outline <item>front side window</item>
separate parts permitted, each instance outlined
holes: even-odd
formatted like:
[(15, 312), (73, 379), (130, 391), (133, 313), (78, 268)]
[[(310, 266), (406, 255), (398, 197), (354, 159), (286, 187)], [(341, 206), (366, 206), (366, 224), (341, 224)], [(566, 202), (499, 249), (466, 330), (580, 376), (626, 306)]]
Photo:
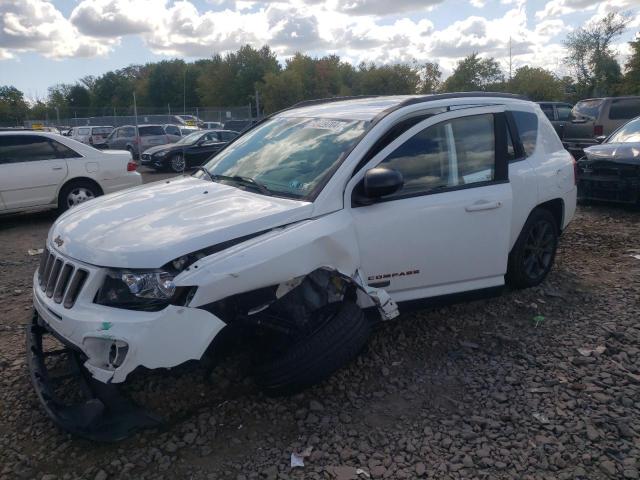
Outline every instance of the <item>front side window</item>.
[(106, 135), (110, 134), (113, 129), (110, 127), (94, 127), (92, 130), (92, 134), (95, 135)]
[(81, 135), (89, 135), (90, 131), (90, 129), (88, 128), (82, 128), (78, 129), (78, 134)]
[(14, 136), (0, 136), (0, 164), (16, 163), (56, 159), (57, 155), (48, 138), (38, 136), (20, 135)]
[(609, 111), (609, 118), (613, 120), (628, 120), (640, 115), (640, 98), (629, 98), (625, 99), (613, 99)]
[(206, 164), (206, 168), (214, 175), (247, 177), (262, 184), (274, 195), (297, 198), (307, 198), (313, 195), (363, 135), (368, 123), (364, 121), (339, 119), (275, 117), (248, 132), (231, 144)]
[(512, 113), (526, 156), (530, 156), (534, 153), (536, 145), (538, 132), (538, 118), (536, 114), (530, 112), (518, 111), (513, 111)]
[(640, 142), (640, 118), (631, 121), (626, 124), (613, 134), (607, 143), (619, 143), (636, 142)]
[(404, 178), (404, 185), (401, 190), (385, 198), (401, 197), (424, 193), (442, 188), (455, 187), (495, 180), (495, 147), (494, 118), (493, 114), (483, 114), (454, 119), (428, 127), (415, 135), (400, 146), (381, 162), (380, 166), (400, 171)]
[(554, 119), (553, 105), (549, 104), (541, 104), (540, 107), (542, 111), (549, 120), (553, 121)]
[(166, 134), (161, 126), (142, 126), (144, 127), (139, 127), (138, 131), (140, 136), (160, 136)]

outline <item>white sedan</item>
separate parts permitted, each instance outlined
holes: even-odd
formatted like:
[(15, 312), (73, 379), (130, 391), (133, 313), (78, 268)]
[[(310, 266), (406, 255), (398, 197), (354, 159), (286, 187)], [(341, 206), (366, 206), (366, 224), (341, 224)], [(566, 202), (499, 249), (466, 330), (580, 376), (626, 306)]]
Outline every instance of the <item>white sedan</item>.
[(101, 151), (72, 139), (57, 134), (46, 132), (25, 131), (11, 132), (0, 132), (0, 214), (45, 208), (57, 208), (62, 211), (101, 195), (140, 185), (142, 181), (130, 153), (125, 151)]

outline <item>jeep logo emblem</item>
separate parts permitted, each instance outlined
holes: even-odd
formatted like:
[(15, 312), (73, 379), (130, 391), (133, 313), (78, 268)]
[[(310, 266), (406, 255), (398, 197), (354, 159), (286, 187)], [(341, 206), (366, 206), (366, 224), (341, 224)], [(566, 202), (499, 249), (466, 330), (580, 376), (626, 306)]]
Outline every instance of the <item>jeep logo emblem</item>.
[(64, 241), (59, 234), (54, 240), (54, 244), (55, 242), (58, 247), (61, 247), (64, 242)]

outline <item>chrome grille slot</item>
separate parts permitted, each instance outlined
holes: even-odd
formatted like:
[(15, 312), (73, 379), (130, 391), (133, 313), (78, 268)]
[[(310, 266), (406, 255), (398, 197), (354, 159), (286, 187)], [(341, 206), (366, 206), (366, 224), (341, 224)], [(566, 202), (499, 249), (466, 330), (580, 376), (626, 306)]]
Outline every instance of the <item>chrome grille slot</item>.
[(46, 248), (44, 248), (42, 253), (40, 257), (40, 260), (38, 270), (38, 277), (39, 283), (41, 283), (46, 264), (49, 254), (49, 250)]
[(53, 254), (49, 253), (44, 272), (40, 279), (40, 284), (43, 291), (46, 289), (46, 286), (48, 282), (49, 276), (55, 260), (55, 256)]
[(46, 287), (46, 293), (47, 297), (52, 297), (63, 263), (61, 259), (57, 258), (54, 262), (53, 266), (50, 273)]
[(69, 309), (74, 305), (77, 298), (88, 276), (88, 272), (82, 269), (78, 269), (73, 276), (66, 294), (63, 304), (65, 308)]
[(61, 303), (72, 273), (74, 269), (73, 265), (66, 263), (63, 268), (61, 272), (56, 286), (54, 291), (53, 298), (55, 303)]

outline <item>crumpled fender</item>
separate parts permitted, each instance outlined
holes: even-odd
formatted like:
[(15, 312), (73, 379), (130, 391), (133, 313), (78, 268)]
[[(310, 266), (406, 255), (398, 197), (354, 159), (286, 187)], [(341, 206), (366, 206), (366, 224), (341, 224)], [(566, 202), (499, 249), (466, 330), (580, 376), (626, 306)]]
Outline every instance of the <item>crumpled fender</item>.
[(383, 318), (390, 319), (398, 315), (397, 307), (386, 291), (368, 286), (364, 280), (365, 276), (360, 273), (360, 258), (356, 234), (350, 214), (345, 209), (316, 219), (307, 220), (272, 231), (243, 243), (197, 261), (174, 279), (176, 286), (198, 286), (197, 291), (189, 303), (189, 307), (196, 307), (208, 304), (235, 294), (247, 292), (264, 287), (283, 284), (321, 268), (329, 268), (352, 280), (379, 308)]

